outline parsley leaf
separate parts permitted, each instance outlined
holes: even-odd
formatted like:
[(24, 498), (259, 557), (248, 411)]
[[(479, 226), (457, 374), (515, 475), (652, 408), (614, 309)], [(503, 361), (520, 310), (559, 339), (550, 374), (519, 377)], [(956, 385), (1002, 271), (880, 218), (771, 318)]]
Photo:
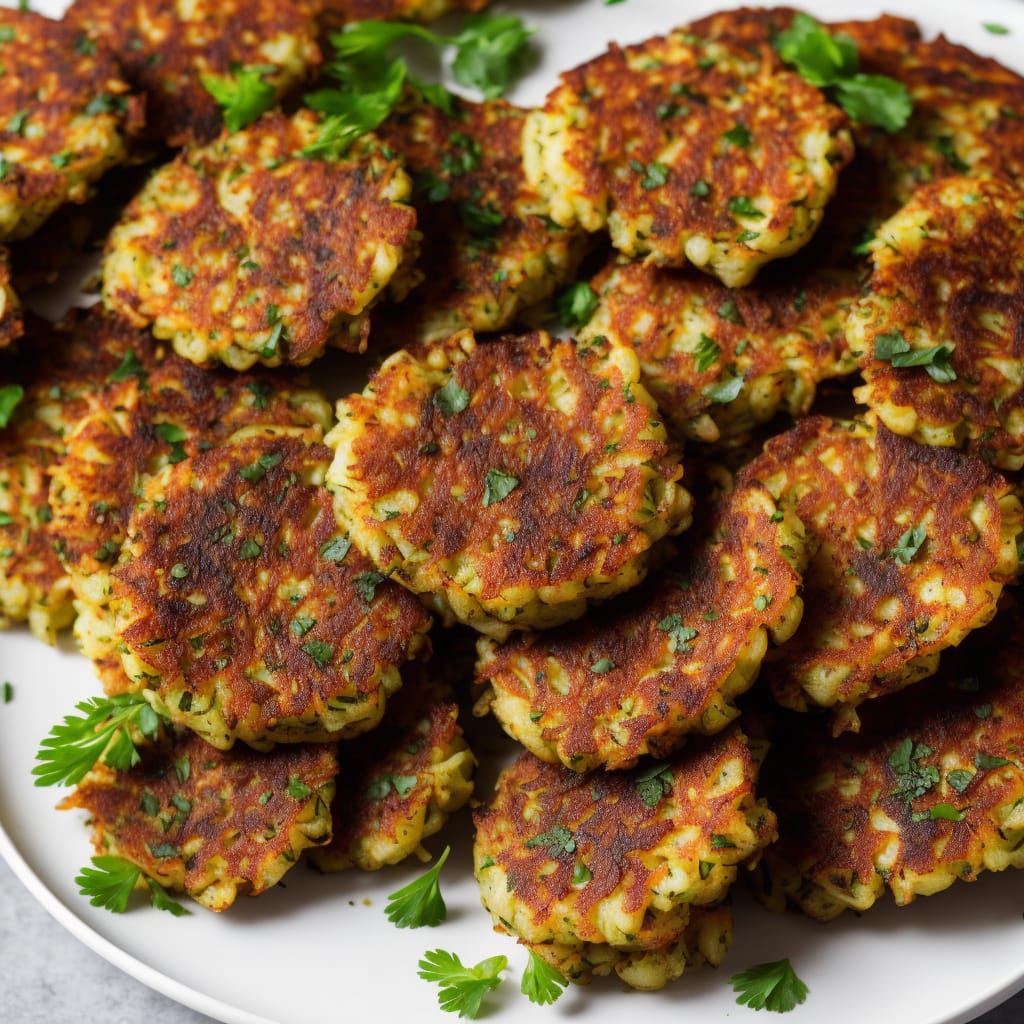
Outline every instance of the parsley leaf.
[(808, 987), (796, 974), (789, 960), (783, 959), (776, 961), (763, 963), (733, 975), (730, 981), (737, 996), (736, 1002), (756, 1010), (765, 1009), (775, 1012), (787, 1012), (804, 1002), (809, 991)]
[(900, 130), (908, 122), (914, 102), (903, 84), (885, 76), (864, 74), (858, 71), (859, 57), (855, 42), (841, 33), (834, 35), (807, 14), (799, 13), (794, 18), (791, 27), (777, 36), (774, 45), (782, 60), (793, 67), (809, 84), (834, 91), (834, 97), (850, 117), (862, 123), (879, 127), (890, 133)]
[(353, 579), (353, 584), (358, 594), (367, 605), (371, 605), (375, 597), (377, 587), (387, 579), (384, 575), (375, 571), (369, 571), (358, 575)]
[(140, 758), (128, 728), (135, 728), (147, 739), (155, 739), (161, 719), (140, 694), (121, 694), (110, 697), (94, 697), (75, 705), (81, 716), (69, 715), (42, 740), (37, 755), (38, 764), (32, 770), (36, 785), (76, 784), (100, 761), (116, 770), (126, 770), (139, 762)]
[(543, 846), (552, 858), (558, 857), (562, 853), (573, 853), (576, 848), (576, 843), (570, 830), (565, 825), (556, 825), (537, 836), (533, 837), (525, 842), (525, 846), (528, 850)]
[(222, 108), (224, 123), (229, 132), (238, 132), (256, 120), (273, 105), (275, 98), (275, 87), (265, 80), (265, 76), (275, 74), (279, 69), (273, 64), (246, 66), (234, 65), (229, 75), (201, 74), (200, 79), (204, 87)]
[(143, 380), (147, 377), (147, 373), (143, 365), (133, 351), (129, 350), (125, 354), (120, 363), (107, 377), (108, 382), (117, 382), (133, 377)]
[(186, 916), (191, 912), (173, 899), (159, 882), (143, 874), (137, 866), (125, 859), (117, 856), (96, 856), (91, 859), (93, 867), (84, 867), (75, 879), (81, 894), (88, 897), (92, 906), (101, 907), (115, 913), (123, 913), (127, 909), (128, 901), (140, 878), (143, 878), (150, 890), (151, 904), (158, 909), (167, 911), (176, 916)]
[(453, 375), (433, 396), (433, 402), (446, 418), (464, 411), (470, 405), (470, 392), (460, 386)]
[(501, 983), (500, 973), (507, 968), (507, 957), (501, 955), (485, 959), (472, 967), (464, 967), (458, 955), (439, 949), (427, 952), (419, 962), (419, 978), (440, 984), (438, 1001), (442, 1009), (449, 1012), (457, 1012), (459, 1016), (474, 1019), (478, 1016), (483, 996)]
[(674, 778), (671, 768), (668, 764), (661, 763), (654, 766), (634, 778), (634, 784), (643, 803), (649, 808), (655, 808), (662, 798), (669, 795), (672, 791)]
[(539, 1005), (552, 1004), (560, 997), (568, 982), (562, 973), (539, 956), (531, 949), (529, 959), (521, 980), (521, 991), (531, 1002)]
[(891, 791), (891, 795), (901, 797), (909, 805), (914, 799), (923, 795), (937, 785), (940, 779), (938, 768), (932, 765), (922, 766), (919, 761), (933, 753), (932, 748), (922, 743), (915, 744), (909, 737), (904, 739), (889, 757), (888, 763), (893, 772), (896, 782), (896, 788)]
[(715, 340), (702, 332), (700, 341), (694, 352), (697, 373), (702, 373), (708, 370), (721, 354), (721, 350)]
[(401, 928), (433, 927), (446, 920), (447, 911), (439, 886), (439, 874), (450, 853), (450, 847), (446, 846), (436, 863), (419, 878), (389, 895), (385, 913), (389, 921)]
[(490, 469), (487, 474), (485, 481), (485, 489), (483, 503), (485, 508), (502, 500), (514, 491), (520, 485), (520, 481), (515, 477), (495, 469)]
[(927, 534), (924, 526), (919, 524), (905, 531), (898, 540), (895, 547), (889, 550), (889, 554), (903, 565), (909, 565), (916, 555), (927, 538)]
[(720, 404), (726, 404), (736, 399), (742, 390), (743, 382), (743, 376), (736, 376), (731, 378), (708, 385), (702, 392), (703, 396), (710, 402)]
[(587, 282), (580, 281), (573, 284), (560, 293), (556, 300), (556, 308), (560, 319), (564, 326), (570, 330), (576, 330), (585, 326), (593, 316), (598, 304), (598, 296)]
[(514, 78), (524, 70), (530, 58), (528, 42), (533, 30), (526, 29), (520, 18), (510, 15), (491, 15), (481, 14), (467, 17), (463, 23), (462, 31), (452, 40), (456, 53), (451, 65), (454, 78), (461, 85), (479, 90), (485, 99), (493, 99), (503, 95)]
[(24, 389), (18, 385), (8, 385), (0, 388), (0, 428), (7, 427), (16, 408), (24, 396)]

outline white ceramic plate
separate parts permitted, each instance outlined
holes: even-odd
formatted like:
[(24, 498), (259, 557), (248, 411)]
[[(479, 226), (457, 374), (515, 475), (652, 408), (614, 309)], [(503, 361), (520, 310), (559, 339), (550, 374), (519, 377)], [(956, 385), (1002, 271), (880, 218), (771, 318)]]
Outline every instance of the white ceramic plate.
[[(536, 1008), (517, 992), (526, 954), (508, 938), (493, 933), (472, 881), (469, 824), (462, 815), (447, 836), (455, 850), (441, 877), (450, 919), (436, 930), (397, 930), (383, 916), (386, 894), (420, 873), (416, 866), (369, 876), (353, 872), (325, 878), (299, 867), (276, 889), (218, 916), (195, 906), (192, 916), (180, 919), (138, 905), (121, 917), (90, 907), (72, 880), (92, 852), (80, 814), (55, 812), (58, 792), (34, 787), (30, 774), (39, 740), (78, 701), (99, 691), (89, 665), (70, 645), (48, 650), (19, 628), (0, 636), (0, 677), (14, 684), (14, 700), (0, 707), (0, 852), (41, 903), (77, 937), (119, 967), (164, 994), (220, 1020), (242, 1024), (372, 1019), (452, 1022), (436, 1005), (436, 989), (416, 977), (416, 962), (425, 951), (440, 947), (457, 952), (467, 963), (504, 952), (511, 962), (505, 985), (487, 998), (495, 1019), (512, 1024), (585, 1015), (596, 1024), (621, 1020), (630, 1011), (644, 1016), (645, 1024), (676, 1024), (681, 1019), (717, 1024), (754, 1020), (753, 1011), (737, 1006), (727, 980), (732, 973), (759, 962), (788, 956), (811, 989), (807, 1002), (786, 1018), (796, 1024), (959, 1024), (1001, 1001), (1024, 984), (1024, 872), (985, 877), (899, 911), (887, 904), (858, 920), (851, 913), (824, 927), (794, 914), (777, 917), (765, 913), (742, 891), (735, 900), (735, 945), (720, 971), (700, 970), (658, 994), (635, 994), (608, 980), (568, 991), (554, 1007)], [(561, 69), (600, 52), (608, 41), (633, 42), (724, 5), (674, 0), (629, 0), (608, 7), (599, 0), (547, 3), (537, 1), (512, 6), (538, 28), (543, 60), (511, 98), (524, 104), (540, 101)], [(1024, 71), (1024, 5), (1014, 0), (933, 0), (884, 5), (885, 10), (917, 18), (928, 32), (938, 31)], [(820, 17), (867, 17), (882, 13), (883, 4), (815, 1), (803, 6)], [(981, 27), (984, 21), (1009, 27), (1010, 35), (996, 36)], [(57, 14), (61, 4), (36, 5)]]

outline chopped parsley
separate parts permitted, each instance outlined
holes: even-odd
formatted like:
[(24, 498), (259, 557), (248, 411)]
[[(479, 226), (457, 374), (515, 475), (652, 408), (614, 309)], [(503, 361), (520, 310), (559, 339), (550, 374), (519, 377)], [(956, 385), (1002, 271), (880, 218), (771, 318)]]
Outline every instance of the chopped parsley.
[(572, 854), (576, 848), (576, 843), (570, 830), (565, 825), (556, 825), (541, 834), (526, 841), (525, 845), (527, 849), (544, 848), (553, 859), (564, 853)]
[(470, 393), (466, 390), (459, 386), (453, 375), (433, 396), (433, 402), (446, 418), (464, 411), (470, 405)]
[(556, 309), (563, 325), (570, 330), (576, 330), (585, 326), (591, 320), (598, 304), (598, 297), (591, 287), (587, 282), (576, 282), (562, 291), (556, 300)]
[(932, 748), (922, 743), (916, 743), (909, 737), (904, 739), (888, 758), (888, 763), (895, 778), (896, 786), (890, 793), (905, 800), (908, 805), (916, 798), (922, 796), (939, 783), (940, 777), (938, 768), (932, 765), (921, 765), (921, 761), (933, 753)]
[(634, 778), (634, 784), (643, 803), (649, 808), (655, 808), (662, 798), (671, 794), (675, 780), (669, 764), (657, 764)]

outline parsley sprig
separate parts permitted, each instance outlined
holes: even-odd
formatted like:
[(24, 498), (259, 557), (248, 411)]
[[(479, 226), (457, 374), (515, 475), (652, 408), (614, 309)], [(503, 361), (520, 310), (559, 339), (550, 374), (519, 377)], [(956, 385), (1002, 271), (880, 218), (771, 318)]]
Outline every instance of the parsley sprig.
[(446, 846), (436, 863), (419, 878), (389, 895), (385, 911), (387, 918), (399, 928), (434, 927), (447, 919), (447, 909), (439, 887), (439, 875), (450, 853), (450, 847)]
[(739, 1005), (746, 1005), (755, 1010), (765, 1009), (781, 1013), (790, 1011), (804, 1002), (809, 991), (808, 986), (797, 976), (788, 958), (756, 965), (747, 970), (733, 975), (730, 981), (734, 990), (738, 993), (736, 1001)]
[(144, 880), (150, 891), (150, 898), (152, 906), (176, 916), (190, 915), (190, 911), (172, 898), (160, 883), (143, 873), (140, 868), (124, 858), (106, 855), (91, 858), (93, 867), (84, 867), (75, 880), (82, 896), (87, 896), (91, 905), (103, 908), (115, 913), (125, 913), (130, 896), (140, 879)]
[(37, 786), (76, 784), (100, 761), (116, 770), (126, 770), (137, 764), (140, 758), (130, 730), (135, 729), (148, 739), (155, 739), (161, 719), (140, 694), (122, 694), (111, 697), (94, 697), (75, 705), (81, 715), (67, 715), (41, 742), (36, 765), (32, 772)]
[(418, 975), (425, 980), (439, 984), (438, 1002), (444, 1011), (457, 1012), (460, 1017), (475, 1019), (479, 1014), (483, 997), (487, 992), (496, 988), (502, 981), (500, 974), (506, 969), (508, 961), (505, 955), (494, 956), (481, 961), (472, 967), (464, 966), (457, 954), (440, 949), (426, 952), (420, 961)]
[(790, 28), (777, 36), (774, 45), (782, 60), (793, 67), (810, 84), (829, 91), (848, 115), (856, 121), (881, 128), (890, 133), (898, 131), (906, 125), (912, 112), (913, 101), (903, 83), (886, 76), (865, 74), (859, 71), (859, 56), (856, 44), (850, 37), (840, 33), (833, 35), (813, 18), (803, 13), (796, 13)]
[(531, 949), (529, 959), (521, 980), (521, 992), (533, 1003), (542, 1005), (554, 1003), (562, 994), (568, 982), (564, 975), (556, 968), (548, 963)]
[(235, 63), (229, 75), (207, 74), (200, 75), (202, 84), (222, 109), (225, 127), (231, 132), (239, 131), (256, 120), (274, 104), (276, 93), (275, 87), (266, 80), (266, 76), (275, 74), (279, 69), (273, 64), (245, 66)]
[(456, 36), (443, 36), (422, 25), (368, 20), (353, 23), (329, 38), (336, 54), (325, 70), (338, 86), (305, 95), (307, 105), (324, 115), (317, 140), (302, 152), (303, 156), (337, 160), (358, 138), (377, 127), (392, 111), (408, 81), (428, 101), (451, 113), (451, 97), (443, 87), (412, 80), (405, 58), (392, 52), (400, 42), (417, 41), (440, 52), (451, 52), (450, 68), (455, 81), (491, 100), (503, 94), (529, 61), (529, 39), (532, 34), (515, 15), (468, 15)]

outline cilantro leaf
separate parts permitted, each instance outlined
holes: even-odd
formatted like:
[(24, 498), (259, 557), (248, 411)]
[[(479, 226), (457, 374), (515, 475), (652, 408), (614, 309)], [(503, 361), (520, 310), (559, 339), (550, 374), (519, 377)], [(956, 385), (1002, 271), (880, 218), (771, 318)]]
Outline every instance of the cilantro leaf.
[(427, 952), (419, 962), (419, 978), (440, 984), (438, 1001), (442, 1009), (449, 1012), (457, 1012), (459, 1016), (474, 1019), (478, 1016), (484, 994), (501, 984), (500, 974), (507, 968), (507, 957), (500, 955), (486, 959), (471, 967), (466, 968), (456, 954), (439, 949)]
[(927, 538), (927, 534), (924, 526), (920, 524), (909, 529), (902, 534), (894, 547), (888, 553), (903, 565), (909, 565), (916, 555)]
[(773, 1012), (788, 1012), (805, 1001), (809, 991), (808, 987), (796, 974), (789, 960), (783, 959), (777, 961), (762, 963), (732, 976), (730, 983), (738, 994), (736, 1001), (739, 1005), (746, 1005), (755, 1010), (766, 1009)]
[(203, 86), (222, 108), (224, 123), (229, 132), (238, 132), (256, 120), (275, 103), (275, 87), (265, 80), (265, 76), (275, 74), (279, 69), (272, 64), (233, 67), (230, 75), (202, 74), (200, 78)]
[(459, 84), (479, 90), (485, 99), (493, 99), (503, 95), (514, 78), (524, 70), (530, 58), (528, 43), (533, 31), (526, 28), (520, 18), (510, 15), (494, 15), (480, 14), (466, 17), (461, 31), (452, 41), (457, 51), (451, 65), (453, 76)]
[(521, 980), (521, 991), (531, 1002), (539, 1005), (552, 1004), (560, 997), (568, 982), (562, 973), (539, 956), (531, 949), (529, 959)]
[(922, 766), (919, 761), (933, 753), (932, 748), (922, 743), (914, 743), (910, 737), (904, 739), (889, 757), (888, 763), (895, 777), (896, 786), (890, 794), (904, 799), (908, 805), (916, 798), (923, 795), (937, 785), (940, 779), (938, 768), (932, 765)]
[(436, 863), (419, 878), (389, 895), (385, 913), (389, 921), (401, 928), (433, 927), (446, 920), (447, 910), (439, 886), (439, 874), (450, 853), (450, 847), (446, 846)]
[(777, 36), (774, 45), (782, 60), (793, 67), (807, 81), (816, 87), (831, 90), (836, 100), (848, 115), (856, 121), (881, 128), (890, 133), (900, 130), (908, 122), (914, 102), (902, 83), (886, 76), (864, 74), (858, 71), (859, 57), (855, 41), (840, 33), (834, 35), (808, 15), (799, 12), (794, 18), (791, 27)]
[(173, 899), (159, 882), (143, 874), (140, 868), (124, 858), (109, 855), (90, 858), (93, 866), (83, 868), (75, 879), (81, 894), (88, 897), (91, 905), (103, 908), (115, 913), (125, 913), (130, 896), (141, 877), (150, 889), (151, 904), (158, 909), (167, 911), (176, 916), (186, 916), (191, 912)]
[(446, 418), (464, 411), (470, 404), (470, 391), (461, 388), (453, 375), (433, 396), (433, 402)]
[(598, 305), (598, 296), (587, 282), (579, 281), (567, 287), (556, 299), (556, 308), (560, 319), (563, 325), (570, 330), (576, 330), (585, 326), (591, 320)]
[(485, 489), (483, 503), (485, 508), (502, 500), (520, 486), (520, 479), (495, 469), (490, 469), (487, 474), (485, 481)]
[(16, 408), (24, 396), (24, 389), (18, 385), (7, 385), (0, 388), (0, 428), (7, 427)]
[(132, 726), (148, 739), (155, 739), (161, 719), (140, 694), (121, 694), (110, 697), (94, 697), (75, 705), (81, 716), (69, 715), (42, 740), (37, 755), (38, 764), (32, 770), (36, 785), (76, 784), (100, 761), (117, 770), (126, 770), (139, 762), (140, 758), (129, 730)]

